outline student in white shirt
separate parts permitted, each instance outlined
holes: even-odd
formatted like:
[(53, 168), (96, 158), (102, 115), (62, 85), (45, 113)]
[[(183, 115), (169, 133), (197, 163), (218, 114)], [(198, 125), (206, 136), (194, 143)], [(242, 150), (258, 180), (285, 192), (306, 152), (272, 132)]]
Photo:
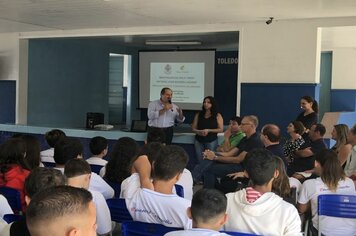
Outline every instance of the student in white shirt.
[(89, 145), (90, 150), (93, 155), (93, 156), (85, 160), (91, 165), (98, 165), (105, 166), (107, 163), (107, 161), (103, 159), (107, 154), (108, 152), (108, 142), (106, 138), (100, 136), (96, 136), (91, 139)]
[(44, 150), (40, 152), (41, 162), (49, 162), (53, 163), (55, 162), (53, 158), (54, 154), (54, 149), (55, 145), (59, 139), (66, 136), (66, 134), (61, 130), (57, 129), (53, 129), (45, 134), (45, 138), (47, 143), (50, 147), (49, 149)]
[[(318, 228), (318, 221), (317, 206), (318, 204), (317, 199), (320, 194), (337, 194), (356, 195), (355, 186), (350, 178), (346, 177), (338, 159), (337, 154), (332, 150), (324, 150), (316, 155), (315, 166), (315, 171), (320, 177), (314, 179), (306, 180), (303, 184), (301, 192), (298, 201), (298, 208), (300, 213), (306, 213), (311, 207), (312, 217), (312, 225), (309, 229), (317, 234)], [(328, 235), (337, 236), (340, 235), (356, 235), (356, 221), (352, 219), (340, 218), (321, 216), (321, 224), (323, 225), (321, 235)]]
[(227, 199), (223, 193), (215, 189), (201, 189), (195, 193), (193, 197), (191, 207), (187, 211), (188, 217), (192, 219), (193, 228), (191, 229), (176, 231), (172, 231), (164, 235), (168, 236), (227, 236), (227, 234), (218, 232), (225, 223), (227, 219), (226, 209), (227, 203)]
[(134, 220), (143, 222), (163, 224), (168, 227), (175, 227), (188, 229), (192, 227), (192, 223), (186, 214), (187, 208), (191, 206), (191, 201), (180, 197), (173, 193), (172, 189), (181, 176), (184, 169), (188, 161), (188, 155), (181, 147), (172, 145), (173, 146), (165, 146), (161, 148), (153, 165), (153, 183), (150, 179), (151, 166), (147, 156), (140, 156), (135, 162), (133, 166), (140, 176), (145, 177), (141, 179), (141, 187), (136, 185), (131, 185), (121, 186), (124, 191), (134, 193), (127, 196), (126, 200), (126, 204), (129, 211)]
[(0, 194), (0, 218), (4, 218), (2, 217), (6, 214), (13, 214), (13, 212), (7, 200), (4, 196)]
[[(55, 168), (59, 170), (63, 173), (64, 171), (64, 166), (66, 162), (72, 159), (78, 158), (82, 159), (83, 147), (79, 139), (77, 138), (64, 137), (59, 140), (56, 144), (54, 154), (54, 159), (56, 164)], [(105, 199), (108, 199), (114, 197), (114, 192), (113, 188), (104, 181), (100, 176), (93, 172), (92, 172), (91, 176), (89, 189), (101, 192)]]
[[(67, 179), (67, 184), (74, 187), (87, 189), (88, 191), (91, 176), (91, 171), (90, 167), (88, 163), (82, 159), (73, 159), (68, 161), (65, 165), (64, 175)], [(96, 215), (97, 231), (96, 229), (98, 235), (110, 235), (112, 228), (111, 218), (109, 209), (105, 199), (102, 194), (98, 192), (93, 190), (89, 190), (91, 192), (96, 209)]]

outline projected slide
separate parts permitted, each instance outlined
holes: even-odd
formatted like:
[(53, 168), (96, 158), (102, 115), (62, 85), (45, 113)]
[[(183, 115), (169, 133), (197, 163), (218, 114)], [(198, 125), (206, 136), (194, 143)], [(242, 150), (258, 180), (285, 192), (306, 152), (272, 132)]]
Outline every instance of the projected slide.
[(199, 103), (203, 100), (204, 96), (204, 71), (205, 73), (204, 63), (150, 63), (150, 100), (155, 100), (163, 87), (170, 87), (174, 92), (174, 102), (185, 103)]

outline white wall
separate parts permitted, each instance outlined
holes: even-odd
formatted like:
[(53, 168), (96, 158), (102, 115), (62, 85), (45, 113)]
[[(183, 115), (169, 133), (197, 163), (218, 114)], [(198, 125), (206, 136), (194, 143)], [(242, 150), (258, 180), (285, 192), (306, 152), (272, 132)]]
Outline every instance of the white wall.
[(331, 85), (332, 89), (356, 89), (356, 48), (338, 48), (333, 50), (332, 69), (332, 83)]
[(12, 34), (0, 34), (0, 80), (18, 80), (19, 72), (19, 45), (18, 34), (10, 33)]

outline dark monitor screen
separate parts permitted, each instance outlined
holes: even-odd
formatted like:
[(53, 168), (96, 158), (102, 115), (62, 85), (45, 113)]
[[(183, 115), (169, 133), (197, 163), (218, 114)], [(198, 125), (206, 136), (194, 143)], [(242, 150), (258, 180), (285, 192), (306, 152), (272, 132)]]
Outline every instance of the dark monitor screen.
[(147, 130), (147, 121), (143, 120), (132, 120), (131, 127), (131, 132), (146, 132)]

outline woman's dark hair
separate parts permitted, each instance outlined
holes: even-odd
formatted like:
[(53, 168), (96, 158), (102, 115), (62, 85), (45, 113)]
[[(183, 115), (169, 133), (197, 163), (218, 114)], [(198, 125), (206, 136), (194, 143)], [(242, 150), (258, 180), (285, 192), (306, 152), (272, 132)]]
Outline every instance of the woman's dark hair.
[(31, 170), (37, 167), (39, 167), (40, 163), (40, 152), (41, 148), (40, 147), (40, 143), (36, 137), (32, 135), (26, 134), (25, 134), (20, 137), (25, 142), (26, 146), (26, 154), (25, 158), (27, 163), (28, 163), (29, 167)]
[(132, 159), (136, 157), (138, 153), (139, 147), (135, 140), (131, 138), (127, 137), (123, 137), (118, 140), (113, 147), (113, 149), (110, 155), (108, 163), (106, 165), (106, 171), (104, 177), (107, 181), (116, 182), (120, 183), (125, 179), (131, 175), (130, 166)]
[(279, 173), (278, 177), (273, 180), (272, 185), (272, 192), (273, 192), (278, 195), (284, 199), (289, 198), (290, 196), (290, 188), (289, 179), (286, 173), (285, 166), (284, 162), (283, 161), (280, 157), (276, 156), (274, 156), (277, 166), (277, 171), (278, 169)]
[(309, 103), (312, 103), (312, 108), (315, 113), (318, 113), (319, 111), (319, 109), (318, 104), (316, 100), (310, 96), (304, 96), (300, 98), (304, 100), (305, 100)]
[(305, 128), (302, 122), (298, 121), (292, 121), (291, 124), (293, 124), (295, 132), (296, 133), (300, 135), (302, 135), (304, 132)]
[(16, 165), (17, 165), (25, 169), (31, 170), (30, 169), (25, 159), (26, 151), (26, 145), (24, 141), (20, 138), (9, 138), (9, 139), (4, 142), (4, 143), (0, 145), (0, 173), (4, 174), (9, 170), (11, 166)]
[(316, 156), (316, 160), (319, 164), (320, 162), (321, 170), (321, 178), (323, 182), (327, 185), (330, 191), (335, 192), (336, 192), (338, 186), (338, 182), (345, 179), (345, 175), (344, 171), (341, 166), (336, 153), (332, 150), (330, 150), (326, 149), (319, 152)]
[[(211, 114), (211, 117), (216, 118), (218, 111), (218, 106), (216, 101), (214, 97), (210, 96), (208, 96), (203, 99), (203, 104), (206, 99), (210, 99), (209, 100), (211, 104), (212, 105), (210, 110)], [(202, 106), (202, 110), (199, 114), (204, 116), (206, 111), (204, 107), (204, 103)]]

